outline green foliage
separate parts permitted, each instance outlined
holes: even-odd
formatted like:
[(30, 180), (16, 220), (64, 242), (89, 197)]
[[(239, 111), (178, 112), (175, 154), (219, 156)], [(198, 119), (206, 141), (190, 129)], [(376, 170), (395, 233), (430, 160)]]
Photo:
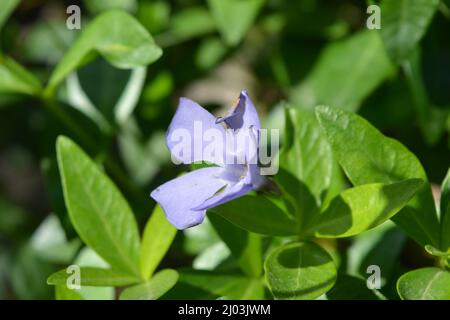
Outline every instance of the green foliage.
[(407, 273), (398, 279), (397, 287), (400, 297), (405, 300), (450, 300), (450, 272), (434, 267), (424, 268), (415, 270)]
[(122, 300), (155, 300), (159, 298), (163, 295), (175, 285), (178, 279), (178, 273), (174, 270), (169, 269), (165, 269), (155, 274), (149, 282), (144, 283), (133, 286), (126, 289), (121, 293), (120, 298)]
[(218, 207), (211, 209), (212, 212), (219, 215), (240, 227), (249, 231), (265, 235), (282, 236), (287, 236), (297, 234), (296, 222), (288, 217), (277, 205), (268, 199), (263, 197), (249, 196), (245, 196), (230, 202), (226, 203)]
[(161, 49), (157, 46), (149, 33), (131, 16), (122, 11), (109, 11), (98, 16), (84, 29), (80, 36), (58, 64), (49, 81), (47, 90), (53, 91), (60, 82), (68, 75), (91, 59), (93, 54), (97, 53), (101, 55), (113, 65), (119, 68), (130, 69), (135, 67), (144, 66), (154, 62), (162, 55)]
[(396, 62), (401, 62), (409, 57), (416, 47), (424, 35), (439, 5), (439, 0), (383, 0), (380, 8), (381, 12), (382, 26), (380, 33), (387, 51), (392, 60)]
[[(84, 267), (80, 269), (80, 286), (96, 286), (100, 287), (109, 286), (122, 286), (132, 284), (139, 282), (140, 278), (121, 273), (110, 269), (106, 269), (90, 267)], [(51, 275), (47, 280), (47, 283), (51, 285), (64, 286), (69, 282), (70, 284), (70, 277), (74, 274), (69, 270), (64, 269)]]
[(394, 68), (385, 52), (382, 42), (375, 31), (362, 31), (346, 39), (332, 43), (322, 52), (317, 62), (304, 81), (293, 89), (291, 99), (295, 104), (307, 108), (313, 108), (318, 105), (324, 104), (355, 111), (366, 97), (387, 78), (393, 74)]
[(141, 263), (140, 261), (142, 275), (144, 279), (149, 279), (159, 264), (169, 248), (175, 236), (177, 231), (167, 220), (162, 210), (159, 205), (157, 205), (148, 221), (144, 230), (141, 248)]
[[(81, 30), (72, 30), (67, 27), (65, 6), (56, 1), (1, 0), (0, 11), (0, 299), (116, 300), (193, 299), (326, 299), (330, 300), (387, 299), (450, 299), (450, 177), (449, 164), (450, 100), (448, 31), (450, 26), (450, 2), (434, 0), (328, 1), (324, 0), (298, 1), (236, 0), (182, 1), (92, 0), (78, 1), (81, 11)], [(281, 149), (273, 161), (280, 169), (259, 189), (209, 210), (203, 224), (178, 232), (169, 222), (161, 207), (148, 196), (152, 189), (186, 171), (186, 166), (175, 167), (166, 146), (166, 132), (181, 96), (195, 100), (216, 116), (223, 116), (243, 88), (249, 92), (264, 128), (279, 129)], [(381, 30), (366, 29), (367, 5), (378, 4), (381, 8)], [(371, 266), (380, 266), (380, 289), (368, 289)], [(77, 275), (79, 267), (81, 288), (70, 289)], [(276, 146), (275, 137), (259, 146)], [(209, 165), (204, 163), (191, 165), (191, 171)]]
[(317, 220), (312, 225), (318, 237), (346, 237), (358, 234), (379, 225), (395, 215), (400, 210), (404, 207), (422, 185), (422, 181), (418, 179), (412, 179), (392, 184), (377, 183), (361, 185), (344, 191), (332, 200), (330, 204), (320, 215)]
[(0, 53), (0, 93), (15, 93), (29, 95), (36, 95), (41, 91), (41, 86), (38, 80), (29, 72), (10, 58), (6, 57), (2, 57)]
[(330, 255), (324, 249), (313, 243), (292, 243), (280, 247), (272, 252), (267, 259), (264, 266), (266, 275), (266, 280), (272, 293), (276, 299), (288, 299), (292, 300), (309, 299), (313, 299), (318, 297), (332, 288), (336, 280), (336, 266)]
[(65, 200), (69, 215), (74, 226), (83, 241), (91, 247), (115, 268), (127, 274), (138, 276), (141, 272), (136, 268), (139, 264), (140, 246), (138, 229), (130, 207), (124, 197), (113, 183), (81, 149), (72, 141), (65, 137), (59, 137), (57, 143), (58, 164), (62, 180)]
[(227, 1), (215, 0), (208, 0), (208, 4), (210, 8), (218, 28), (226, 42), (230, 45), (237, 45), (245, 35), (248, 29), (252, 24), (258, 13), (264, 3), (264, 0), (231, 0)]
[[(384, 136), (364, 119), (355, 114), (341, 110), (328, 107), (320, 107), (316, 109), (318, 118), (336, 157), (350, 181), (356, 186), (371, 183), (389, 183), (396, 182), (406, 179), (418, 178), (427, 181), (426, 175), (418, 159), (405, 147), (399, 142)], [(439, 241), (439, 227), (434, 202), (429, 184), (425, 183), (413, 199), (394, 219), (407, 233), (419, 243), (423, 245), (429, 244), (438, 245)]]
[(0, 5), (0, 30), (1, 30), (6, 21), (15, 8), (20, 2), (20, 0), (4, 0)]

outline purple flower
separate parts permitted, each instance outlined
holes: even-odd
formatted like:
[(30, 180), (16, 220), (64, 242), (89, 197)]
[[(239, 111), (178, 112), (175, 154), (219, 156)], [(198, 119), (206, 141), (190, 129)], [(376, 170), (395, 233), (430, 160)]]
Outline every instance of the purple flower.
[[(260, 174), (257, 162), (257, 147), (259, 143), (259, 136), (260, 122), (255, 108), (246, 91), (241, 91), (236, 107), (228, 115), (222, 118), (217, 118), (196, 103), (186, 98), (181, 98), (177, 110), (166, 135), (167, 145), (173, 156), (181, 146), (185, 152), (180, 156), (182, 164), (203, 161), (217, 165), (200, 169), (188, 173), (167, 182), (152, 191), (151, 197), (160, 204), (170, 222), (178, 229), (185, 229), (200, 224), (204, 219), (206, 210), (232, 200), (260, 187), (265, 180)], [(214, 153), (205, 152), (209, 145), (201, 146), (199, 151), (196, 145), (207, 133), (213, 131), (224, 137), (231, 137), (237, 139), (249, 138), (246, 144), (235, 147), (240, 143), (235, 143), (231, 149), (228, 143), (217, 143), (223, 141), (213, 141), (218, 152)], [(173, 139), (177, 132), (185, 132), (194, 137), (194, 141), (181, 140)], [(246, 135), (241, 135), (242, 131)]]

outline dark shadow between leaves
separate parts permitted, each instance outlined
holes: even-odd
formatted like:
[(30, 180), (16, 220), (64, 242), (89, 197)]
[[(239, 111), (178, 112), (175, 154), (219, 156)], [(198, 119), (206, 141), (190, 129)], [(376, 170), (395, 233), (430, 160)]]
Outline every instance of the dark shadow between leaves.
[(285, 299), (292, 298), (298, 296), (305, 296), (314, 292), (323, 290), (324, 289), (329, 287), (334, 284), (336, 277), (332, 277), (328, 279), (317, 285), (308, 288), (292, 291), (288, 291), (274, 290), (272, 291), (274, 296), (279, 299)]

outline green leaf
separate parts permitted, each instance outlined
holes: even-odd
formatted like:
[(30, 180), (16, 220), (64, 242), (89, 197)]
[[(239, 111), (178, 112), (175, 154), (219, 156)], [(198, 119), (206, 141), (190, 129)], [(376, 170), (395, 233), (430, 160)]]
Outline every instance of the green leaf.
[(419, 179), (412, 179), (390, 184), (376, 183), (357, 186), (346, 190), (332, 200), (329, 206), (318, 216), (317, 220), (313, 222), (311, 228), (315, 232), (317, 237), (347, 237), (355, 235), (379, 225), (392, 217), (401, 210), (422, 186), (423, 181)]
[(210, 33), (216, 30), (214, 20), (209, 11), (204, 6), (191, 6), (175, 14), (171, 17), (169, 30), (168, 31), (157, 36), (156, 40), (161, 47), (165, 47), (177, 44), (184, 41)]
[(159, 264), (169, 248), (173, 241), (178, 230), (169, 223), (163, 211), (158, 204), (154, 209), (152, 214), (145, 227), (141, 247), (141, 272), (144, 279), (149, 279)]
[(307, 242), (305, 243), (292, 243), (281, 246), (272, 252), (267, 258), (264, 265), (266, 276), (266, 281), (273, 295), (277, 299), (284, 299), (295, 300), (314, 299), (325, 293), (332, 288), (336, 280), (337, 272), (336, 267), (331, 256), (326, 251), (316, 244)]
[(381, 300), (382, 298), (381, 293), (374, 289), (369, 289), (365, 280), (361, 278), (356, 277), (344, 274), (339, 274), (335, 285), (326, 295), (329, 300)]
[(384, 136), (364, 119), (353, 113), (335, 108), (322, 106), (315, 109), (319, 122), (325, 133), (337, 160), (352, 183), (356, 186), (371, 183), (391, 183), (414, 178), (422, 179), (425, 183), (408, 205), (395, 216), (393, 220), (407, 232), (409, 236), (422, 245), (431, 244), (438, 247), (440, 231), (433, 198), (426, 174), (418, 159), (404, 146), (400, 142)]
[[(72, 263), (81, 267), (92, 267), (106, 269), (110, 268), (109, 264), (104, 260), (94, 251), (88, 247), (84, 247), (80, 252), (77, 257)], [(107, 287), (103, 287), (81, 286), (80, 290), (76, 291), (86, 300), (115, 300), (115, 288), (111, 286)]]
[(209, 210), (212, 213), (218, 214), (227, 220), (241, 228), (252, 232), (265, 235), (282, 236), (295, 235), (297, 232), (297, 228), (295, 220), (290, 219), (284, 212), (271, 201), (262, 196), (244, 196)]
[(440, 207), (441, 218), (444, 215), (450, 205), (450, 167), (441, 185)]
[(216, 271), (212, 272), (208, 271), (190, 270), (182, 270), (180, 273), (180, 282), (203, 290), (223, 299), (230, 299), (234, 300), (243, 299), (264, 299), (264, 288), (262, 279), (258, 278), (248, 278), (240, 275), (228, 274), (223, 274)]
[(328, 188), (331, 182), (331, 178), (333, 165), (333, 159), (331, 149), (313, 113), (309, 111), (291, 108), (286, 108), (285, 112), (286, 116), (285, 121), (285, 134), (283, 146), (280, 156), (280, 166), (290, 172), (297, 178), (308, 186), (314, 196), (319, 199)]
[(155, 43), (152, 37), (140, 23), (136, 19), (125, 12), (121, 11), (109, 11), (99, 15), (84, 28), (80, 36), (61, 60), (51, 76), (48, 86), (47, 91), (52, 92), (61, 81), (69, 74), (92, 58), (94, 53), (100, 54), (114, 66), (118, 68), (129, 69), (148, 65), (157, 60), (161, 56), (162, 51)]
[(220, 216), (212, 214), (208, 216), (210, 221), (221, 238), (226, 244), (242, 270), (251, 277), (259, 277), (262, 273), (262, 259), (261, 236), (244, 230), (235, 226)]
[(400, 277), (397, 283), (397, 290), (400, 296), (404, 300), (450, 300), (450, 272), (434, 267), (429, 267), (415, 270), (407, 273)]
[(450, 252), (450, 169), (449, 169), (445, 178), (441, 186), (440, 210), (440, 214), (442, 227), (441, 232), (441, 246), (442, 250)]
[(386, 281), (391, 281), (394, 276), (394, 272), (396, 268), (400, 263), (400, 256), (404, 248), (407, 241), (406, 235), (390, 221), (388, 221), (375, 228), (361, 234), (354, 238), (351, 245), (347, 251), (347, 273), (354, 276), (367, 277), (367, 268), (372, 265), (378, 265), (382, 271), (382, 284)]
[(136, 0), (84, 0), (83, 2), (87, 9), (93, 14), (97, 14), (101, 12), (114, 9), (118, 9), (125, 10), (131, 12), (136, 11), (138, 5)]
[(2, 2), (0, 4), (0, 30), (1, 30), (4, 24), (10, 15), (14, 10), (16, 7), (20, 2), (20, 0), (2, 0)]
[[(141, 280), (139, 278), (121, 273), (111, 269), (107, 269), (92, 267), (80, 267), (80, 286), (93, 286), (97, 287), (114, 286), (123, 286), (133, 284), (138, 282)], [(66, 285), (68, 280), (71, 281), (72, 278), (73, 280), (74, 272), (68, 269), (63, 269), (49, 276), (47, 280), (47, 284), (52, 285)]]
[(236, 45), (240, 42), (247, 32), (247, 31), (252, 24), (261, 8), (264, 3), (264, 0), (229, 0), (225, 1), (219, 0), (208, 0), (208, 4), (217, 25), (225, 41), (230, 45)]
[(70, 289), (65, 285), (58, 285), (56, 286), (55, 287), (55, 299), (58, 300), (84, 300), (82, 296), (74, 289)]
[(381, 4), (381, 22), (382, 26), (380, 30), (380, 34), (389, 55), (393, 61), (398, 62), (408, 58), (417, 46), (424, 35), (439, 5), (440, 0), (383, 0)]
[(445, 252), (441, 251), (434, 247), (430, 245), (426, 245), (424, 248), (429, 254), (434, 256), (437, 257), (442, 257), (447, 258), (445, 257), (450, 257), (450, 253)]
[(131, 209), (123, 196), (114, 184), (80, 148), (72, 141), (66, 137), (60, 136), (57, 141), (57, 150), (58, 164), (61, 176), (66, 206), (72, 223), (83, 241), (107, 261), (113, 268), (136, 276), (140, 275), (139, 268), (139, 256), (140, 246), (138, 228)]
[(155, 274), (148, 282), (140, 284), (127, 288), (122, 292), (120, 296), (120, 300), (155, 300), (162, 296), (174, 286), (178, 280), (179, 276), (175, 270), (169, 269), (165, 269)]
[(0, 53), (0, 93), (13, 93), (29, 95), (37, 95), (41, 90), (41, 86), (38, 80), (30, 72), (25, 69), (20, 65), (10, 58), (4, 57)]
[(293, 108), (285, 108), (285, 131), (283, 145), (280, 155), (280, 169), (278, 173), (274, 178), (278, 185), (288, 206), (289, 202), (293, 206), (292, 210), (301, 226), (304, 226), (310, 218), (316, 214), (327, 190), (330, 186), (333, 172), (334, 162), (330, 146), (322, 132), (314, 115), (312, 112)]
[(325, 104), (350, 110), (356, 110), (361, 102), (388, 77), (393, 74), (394, 68), (388, 57), (377, 32), (364, 31), (354, 35), (347, 39), (331, 44), (324, 50), (315, 66), (304, 82), (293, 88), (290, 100), (297, 105), (307, 108), (313, 108), (318, 105)]

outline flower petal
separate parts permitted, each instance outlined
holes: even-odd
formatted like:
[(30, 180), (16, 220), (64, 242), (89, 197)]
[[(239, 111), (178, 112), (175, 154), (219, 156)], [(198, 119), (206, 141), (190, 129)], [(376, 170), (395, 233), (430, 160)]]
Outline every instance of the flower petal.
[(244, 129), (253, 127), (258, 131), (261, 127), (258, 115), (253, 103), (249, 97), (247, 91), (243, 90), (240, 94), (238, 102), (235, 108), (225, 117), (219, 120), (218, 122), (224, 122), (232, 129)]
[(249, 192), (253, 190), (253, 186), (250, 184), (246, 184), (241, 182), (233, 185), (228, 185), (224, 190), (203, 202), (203, 203), (193, 208), (196, 210), (204, 210), (212, 208), (224, 203), (232, 200), (244, 195)]
[(225, 182), (219, 177), (223, 169), (218, 167), (209, 167), (196, 170), (174, 179), (167, 182), (157, 188), (151, 193), (151, 197), (160, 204), (168, 220), (172, 224), (178, 229), (182, 230), (199, 224), (203, 221), (206, 210), (202, 209), (198, 210), (194, 208), (200, 205), (213, 196), (219, 190), (225, 186)]
[[(212, 154), (204, 151), (209, 144), (215, 142), (204, 142), (203, 138), (206, 131), (210, 134), (215, 133), (220, 136), (222, 142), (224, 135), (225, 128), (216, 122), (216, 118), (212, 114), (195, 102), (186, 98), (180, 98), (179, 104), (176, 112), (169, 126), (166, 136), (167, 145), (173, 156), (182, 163), (187, 164), (200, 161), (204, 161), (220, 165), (223, 163), (223, 145), (219, 145), (217, 154)], [(187, 154), (179, 155), (180, 147), (188, 151)], [(187, 135), (187, 141), (181, 137)], [(196, 149), (196, 145), (201, 147)]]

